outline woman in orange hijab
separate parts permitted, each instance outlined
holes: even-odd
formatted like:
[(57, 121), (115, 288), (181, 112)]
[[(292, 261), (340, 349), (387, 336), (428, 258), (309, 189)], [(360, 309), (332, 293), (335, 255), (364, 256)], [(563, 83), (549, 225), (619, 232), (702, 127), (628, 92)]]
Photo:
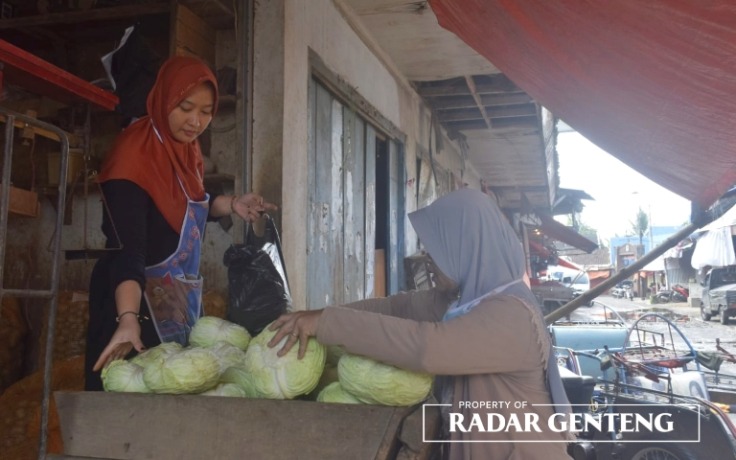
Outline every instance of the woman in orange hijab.
[(202, 237), (206, 221), (235, 214), (247, 221), (257, 220), (262, 212), (277, 209), (257, 194), (209, 196), (204, 189), (202, 156), (197, 138), (208, 126), (216, 112), (218, 95), (216, 79), (206, 64), (196, 58), (176, 56), (165, 62), (147, 99), (147, 115), (134, 122), (118, 136), (98, 178), (110, 213), (103, 213), (103, 230), (110, 248), (123, 247), (99, 260), (93, 271), (90, 286), (90, 314), (86, 359), (86, 389), (102, 390), (99, 369), (112, 360), (124, 357), (134, 349), (138, 352), (164, 341), (175, 341), (185, 345), (192, 325), (202, 314), (201, 298), (202, 280), (199, 270)]

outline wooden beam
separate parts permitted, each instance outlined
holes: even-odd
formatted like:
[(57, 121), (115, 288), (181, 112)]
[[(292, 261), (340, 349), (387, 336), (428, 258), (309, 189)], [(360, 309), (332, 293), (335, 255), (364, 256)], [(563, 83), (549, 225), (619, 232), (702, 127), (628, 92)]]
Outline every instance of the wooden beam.
[[(481, 95), (481, 103), (486, 107), (528, 104), (534, 100), (526, 93), (511, 93), (509, 94), (489, 94)], [(438, 98), (430, 101), (431, 107), (438, 110), (449, 109), (457, 109), (477, 107), (474, 99), (469, 95), (464, 96), (453, 96)]]
[(172, 9), (173, 18), (170, 18), (171, 23), (170, 30), (170, 55), (195, 56), (205, 60), (211, 67), (215, 67), (216, 41), (216, 33), (214, 29), (187, 7), (178, 3)]
[(465, 76), (465, 80), (467, 84), (472, 96), (475, 101), (479, 111), (488, 128), (490, 129), (492, 128), (492, 124), (484, 106), (483, 105), (479, 95), (477, 92), (474, 79), (472, 76)]
[(202, 3), (211, 3), (230, 16), (233, 17), (235, 16), (235, 12), (232, 6), (222, 0), (181, 0), (180, 3), (186, 5), (191, 6), (195, 6)]
[(450, 131), (462, 131), (471, 130), (488, 129), (488, 128), (484, 120), (478, 119), (476, 120), (468, 121), (450, 122), (446, 122), (442, 124)]
[[(524, 93), (502, 73), (497, 75), (483, 76), (477, 76), (481, 79), (475, 83), (476, 92), (479, 94), (495, 94)], [(466, 85), (459, 85), (456, 79), (446, 81), (446, 84), (438, 84), (434, 82), (430, 84), (421, 84), (417, 86), (417, 90), (420, 95), (424, 97), (472, 95), (469, 89)]]
[(505, 118), (501, 118), (494, 120), (494, 129), (541, 129), (541, 124), (537, 117), (533, 116), (534, 117), (525, 117)]
[[(537, 116), (537, 109), (535, 104), (524, 105), (505, 107), (486, 107), (485, 112), (492, 124), (496, 124), (496, 119), (504, 118), (527, 117)], [(440, 122), (455, 121), (478, 120), (483, 118), (477, 107), (471, 107), (473, 108), (454, 110), (437, 111)]]
[(62, 24), (71, 24), (107, 20), (113, 20), (168, 13), (169, 9), (169, 3), (155, 3), (153, 4), (129, 5), (116, 7), (96, 8), (85, 11), (73, 11), (21, 17), (0, 20), (0, 29), (19, 29), (27, 27), (55, 25)]
[(486, 113), (491, 119), (494, 124), (498, 118), (507, 118), (522, 117), (537, 116), (537, 108), (535, 104), (525, 104), (527, 105), (522, 105), (506, 107), (486, 107)]
[[(37, 135), (56, 141), (62, 141), (56, 133), (37, 126), (27, 126), (26, 123), (17, 119), (13, 122), (15, 127), (21, 129), (30, 129)], [(68, 137), (70, 147), (77, 147), (81, 146), (81, 140), (73, 134), (67, 132), (67, 139)], [(6, 121), (6, 117), (0, 113), (0, 123), (4, 124)]]
[[(540, 123), (536, 117), (517, 117), (515, 118), (500, 118), (493, 121), (493, 126), (492, 130), (501, 129), (540, 129)], [(448, 121), (443, 123), (448, 132), (455, 131), (475, 130), (482, 129), (488, 129), (484, 120), (478, 119), (477, 120), (459, 121)]]
[(459, 110), (437, 112), (438, 119), (442, 123), (448, 122), (467, 121), (473, 120), (484, 121), (482, 116), (477, 107), (474, 108)]

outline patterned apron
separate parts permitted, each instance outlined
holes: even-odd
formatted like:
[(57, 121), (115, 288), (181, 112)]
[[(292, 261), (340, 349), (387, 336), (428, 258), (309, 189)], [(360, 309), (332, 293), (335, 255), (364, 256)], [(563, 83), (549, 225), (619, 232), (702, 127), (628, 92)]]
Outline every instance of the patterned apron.
[(199, 273), (201, 250), (201, 241), (204, 231), (209, 210), (209, 195), (205, 194), (204, 201), (193, 201), (187, 196), (187, 208), (182, 225), (178, 247), (175, 252), (164, 261), (145, 269), (146, 284), (145, 297), (157, 332), (162, 342), (177, 342), (184, 346), (188, 345), (188, 338), (192, 327), (202, 313), (202, 291), (203, 279)]

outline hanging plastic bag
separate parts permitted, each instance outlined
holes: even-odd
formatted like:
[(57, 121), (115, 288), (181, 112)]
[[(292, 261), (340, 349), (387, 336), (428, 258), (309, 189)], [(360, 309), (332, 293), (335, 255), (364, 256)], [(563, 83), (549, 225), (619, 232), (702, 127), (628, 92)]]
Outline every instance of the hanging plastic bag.
[(232, 246), (224, 253), (224, 263), (228, 268), (229, 305), (227, 310), (226, 319), (244, 327), (254, 336), (291, 307), (291, 299), (279, 237), (274, 223), (270, 216), (266, 215), (267, 220), (265, 234), (261, 237), (256, 236), (251, 225), (247, 226), (245, 244)]

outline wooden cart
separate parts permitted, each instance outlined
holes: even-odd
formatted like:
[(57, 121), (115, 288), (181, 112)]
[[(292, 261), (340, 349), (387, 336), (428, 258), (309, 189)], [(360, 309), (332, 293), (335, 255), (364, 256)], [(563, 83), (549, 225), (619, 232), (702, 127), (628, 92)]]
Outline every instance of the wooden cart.
[(55, 396), (64, 444), (64, 454), (49, 457), (57, 460), (148, 459), (166, 460), (239, 459), (284, 459), (329, 460), (359, 459), (392, 460), (428, 459), (437, 444), (422, 442), (423, 438), (435, 440), (439, 423), (439, 413), (436, 406), (393, 407), (369, 405), (332, 404), (295, 400), (290, 401), (186, 395), (167, 395), (89, 392), (56, 392)]

